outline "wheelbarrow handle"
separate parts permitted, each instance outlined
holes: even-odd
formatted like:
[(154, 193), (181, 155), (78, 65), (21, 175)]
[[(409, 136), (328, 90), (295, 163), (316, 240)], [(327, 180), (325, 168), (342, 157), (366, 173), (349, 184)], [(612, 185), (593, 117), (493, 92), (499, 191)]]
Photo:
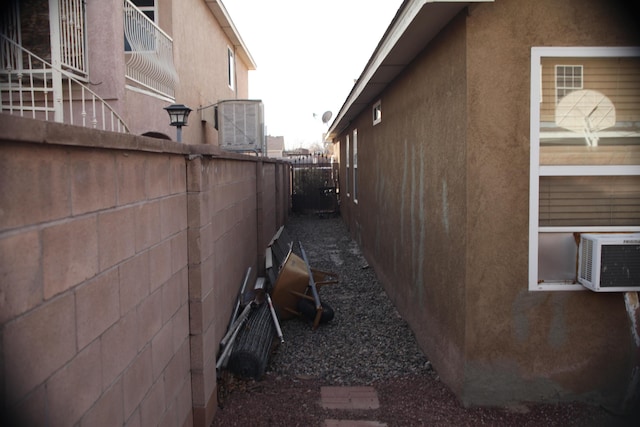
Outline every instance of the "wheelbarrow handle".
[(313, 273), (309, 264), (309, 262), (301, 242), (299, 242), (300, 251), (306, 266), (308, 272), (309, 278), (309, 286), (311, 290), (314, 301), (316, 305), (316, 309), (321, 309), (322, 307), (320, 299), (315, 283), (313, 276)]

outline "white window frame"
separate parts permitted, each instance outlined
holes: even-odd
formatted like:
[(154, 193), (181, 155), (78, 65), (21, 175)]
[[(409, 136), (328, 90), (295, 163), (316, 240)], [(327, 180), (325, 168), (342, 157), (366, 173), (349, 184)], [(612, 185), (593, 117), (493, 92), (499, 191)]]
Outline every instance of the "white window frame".
[(539, 227), (539, 177), (544, 176), (607, 176), (640, 175), (640, 165), (597, 165), (593, 166), (583, 165), (562, 165), (556, 166), (540, 165), (540, 104), (542, 100), (542, 71), (541, 62), (542, 58), (555, 57), (565, 58), (578, 57), (582, 58), (587, 57), (603, 58), (608, 57), (635, 57), (640, 56), (640, 48), (634, 47), (532, 47), (531, 52), (530, 137), (530, 188), (529, 211), (529, 260), (528, 289), (531, 291), (586, 290), (581, 284), (568, 284), (560, 281), (552, 282), (538, 283), (539, 262), (538, 258), (539, 234), (546, 232), (613, 232), (640, 231), (640, 227), (586, 227), (582, 226), (570, 227)]
[(346, 185), (346, 195), (349, 199), (351, 194), (350, 189), (350, 138), (349, 134), (346, 135), (345, 150), (346, 180), (345, 187)]
[[(158, 26), (158, 15), (157, 0), (153, 0), (153, 6), (142, 6), (138, 5), (139, 1), (135, 0), (129, 0), (145, 17), (156, 26)], [(146, 39), (150, 40), (149, 45), (153, 46), (153, 48), (143, 50), (142, 52), (155, 52), (155, 39), (152, 34), (148, 34)], [(133, 52), (132, 48), (128, 44), (126, 37), (125, 38), (125, 52)], [(152, 17), (149, 16), (149, 12), (151, 13)], [(141, 18), (144, 20), (146, 18)]]
[[(153, 0), (153, 5), (151, 6), (142, 6), (138, 5), (139, 1), (140, 0), (131, 0), (136, 6), (139, 10), (143, 12), (152, 21), (157, 25), (158, 23), (158, 19), (157, 0)], [(151, 12), (153, 17), (153, 20), (152, 18), (148, 16), (147, 12)]]
[(227, 66), (228, 80), (228, 85), (231, 90), (235, 90), (235, 53), (231, 47), (227, 46), (227, 56), (228, 62)]
[(372, 110), (372, 116), (373, 124), (374, 126), (381, 122), (382, 118), (381, 104), (381, 100), (379, 100), (373, 105)]
[(358, 203), (358, 182), (357, 178), (358, 168), (358, 132), (356, 128), (353, 131), (353, 162), (352, 160), (353, 166), (353, 199), (354, 203)]

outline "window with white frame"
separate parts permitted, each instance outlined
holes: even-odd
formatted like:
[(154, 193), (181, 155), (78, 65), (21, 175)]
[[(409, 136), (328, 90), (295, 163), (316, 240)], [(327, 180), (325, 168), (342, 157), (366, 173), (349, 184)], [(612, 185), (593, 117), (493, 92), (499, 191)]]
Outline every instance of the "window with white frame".
[(350, 138), (348, 134), (346, 135), (345, 150), (345, 160), (346, 170), (345, 185), (347, 198), (349, 198), (351, 193), (350, 192)]
[(156, 9), (156, 0), (131, 0), (150, 20), (157, 24), (157, 20), (156, 18), (157, 14)]
[(228, 56), (228, 65), (227, 69), (228, 77), (228, 86), (233, 90), (235, 87), (235, 61), (234, 56), (235, 56), (233, 51), (229, 46), (228, 49)]
[(529, 247), (529, 290), (572, 290), (585, 289), (576, 282), (579, 234), (587, 232), (640, 232), (640, 101), (640, 48), (606, 48), (536, 47), (532, 49), (531, 68), (530, 202)]
[[(155, 33), (152, 27), (148, 25), (144, 17), (142, 19), (130, 14), (134, 11), (127, 13), (125, 7), (125, 52), (131, 52), (132, 50), (147, 51), (155, 51)], [(128, 0), (147, 18), (149, 22), (157, 26), (157, 15), (156, 0)]]
[(357, 192), (358, 188), (358, 135), (357, 130), (353, 130), (353, 198), (355, 204), (358, 200)]
[(372, 115), (373, 125), (380, 123), (382, 119), (381, 102), (379, 99), (373, 106), (372, 109)]
[(573, 91), (578, 90), (583, 88), (582, 78), (583, 70), (582, 65), (556, 65), (555, 68), (556, 102), (558, 102), (566, 95)]

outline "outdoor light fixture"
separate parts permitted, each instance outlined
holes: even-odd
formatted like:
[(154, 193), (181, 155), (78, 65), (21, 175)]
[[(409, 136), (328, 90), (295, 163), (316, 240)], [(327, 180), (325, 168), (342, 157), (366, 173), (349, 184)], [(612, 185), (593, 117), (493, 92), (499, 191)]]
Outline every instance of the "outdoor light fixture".
[(177, 126), (177, 142), (182, 142), (182, 126), (187, 126), (187, 120), (189, 115), (192, 110), (188, 107), (182, 104), (173, 104), (164, 108), (168, 113), (170, 117), (170, 126)]

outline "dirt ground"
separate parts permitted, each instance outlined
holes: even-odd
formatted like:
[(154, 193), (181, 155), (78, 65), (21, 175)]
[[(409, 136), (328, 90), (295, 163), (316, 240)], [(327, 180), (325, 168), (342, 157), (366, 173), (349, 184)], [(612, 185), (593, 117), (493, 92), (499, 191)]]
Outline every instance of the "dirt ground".
[(369, 420), (390, 426), (511, 426), (614, 427), (639, 426), (639, 418), (616, 416), (601, 408), (575, 403), (551, 405), (523, 405), (507, 408), (464, 408), (449, 389), (433, 375), (391, 379), (374, 384), (380, 403), (379, 409), (355, 410), (328, 410), (321, 407), (320, 388), (324, 385), (321, 381), (311, 378), (290, 378), (276, 377), (268, 374), (260, 381), (240, 380), (226, 374), (219, 382), (219, 405), (212, 427), (241, 426), (324, 426), (327, 420)]
[[(384, 375), (373, 376), (380, 364), (377, 348), (370, 345), (378, 341), (371, 334), (367, 335), (369, 322), (361, 320), (364, 314), (340, 306), (339, 302), (356, 289), (361, 299), (363, 290), (355, 286), (360, 282), (373, 283), (371, 269), (363, 269), (363, 262), (338, 219), (315, 220), (292, 217), (288, 226), (293, 237), (303, 241), (313, 265), (339, 272), (342, 284), (335, 288), (336, 295), (330, 293), (332, 288), (322, 292), (338, 309), (337, 318), (324, 328), (310, 334), (309, 325), (287, 321), (283, 325), (289, 351), (295, 349), (292, 361), (285, 357), (274, 357), (285, 348), (274, 348), (271, 367), (260, 381), (238, 379), (227, 371), (222, 371), (218, 384), (219, 404), (212, 427), (245, 426), (325, 426), (327, 420), (354, 420), (367, 421), (378, 426), (512, 426), (613, 427), (640, 426), (640, 418), (619, 416), (600, 407), (577, 403), (549, 404), (525, 404), (504, 408), (464, 408), (450, 389), (439, 380), (437, 370), (423, 369), (412, 372), (392, 370), (390, 364), (393, 358), (383, 360)], [(379, 402), (378, 409), (346, 410), (324, 409), (321, 400), (321, 386), (360, 385), (365, 383), (375, 388)], [(336, 340), (347, 335), (336, 333), (347, 316), (352, 336), (348, 344)], [(344, 373), (344, 383), (336, 384), (331, 374)], [(366, 346), (366, 355), (345, 353), (357, 353), (358, 346)], [(383, 306), (378, 299), (366, 305)], [(335, 347), (343, 349), (338, 352), (328, 350)], [(370, 384), (368, 378), (381, 378)], [(362, 325), (362, 330), (354, 329), (353, 325)], [(372, 288), (375, 295), (380, 294), (378, 288)]]

